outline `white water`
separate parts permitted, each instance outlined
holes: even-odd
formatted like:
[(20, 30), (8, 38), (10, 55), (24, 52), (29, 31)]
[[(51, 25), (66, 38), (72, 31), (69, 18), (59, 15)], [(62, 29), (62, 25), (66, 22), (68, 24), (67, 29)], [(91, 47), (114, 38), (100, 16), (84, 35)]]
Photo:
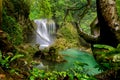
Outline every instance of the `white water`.
[(55, 38), (56, 30), (55, 22), (53, 20), (41, 19), (37, 19), (39, 20), (34, 20), (34, 22), (35, 22), (37, 26), (36, 33), (36, 44), (39, 44), (41, 49), (42, 48), (43, 48), (47, 47), (52, 44)]

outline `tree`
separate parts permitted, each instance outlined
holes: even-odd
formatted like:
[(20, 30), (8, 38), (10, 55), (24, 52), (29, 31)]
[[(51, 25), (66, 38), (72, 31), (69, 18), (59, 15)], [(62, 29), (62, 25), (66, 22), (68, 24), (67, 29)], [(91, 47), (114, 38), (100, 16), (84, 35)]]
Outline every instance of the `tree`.
[(101, 43), (110, 45), (115, 47), (119, 44), (117, 43), (120, 43), (120, 20), (119, 22), (118, 17), (116, 9), (116, 4), (115, 0), (97, 0), (97, 10), (98, 18), (100, 26), (100, 39)]
[(120, 23), (117, 13), (116, 4), (116, 0), (96, 0), (97, 10), (97, 15), (98, 21), (100, 28), (100, 35), (98, 36), (92, 35), (88, 35), (81, 30), (79, 25), (80, 24), (76, 22), (76, 27), (79, 34), (81, 36), (88, 42), (92, 43), (93, 44), (97, 43), (100, 44), (104, 44), (109, 45), (115, 47), (120, 43)]
[[(116, 4), (116, 0), (96, 0), (97, 14), (97, 18), (92, 22), (91, 27), (92, 35), (89, 35), (85, 33), (82, 31), (78, 22), (76, 22), (76, 27), (79, 34), (79, 35), (83, 37), (87, 42), (92, 43), (92, 45), (93, 47), (93, 44), (102, 44), (109, 45), (114, 47), (118, 47), (117, 46), (120, 42), (120, 23), (117, 13)], [(115, 79), (117, 80), (120, 79), (120, 77), (118, 76), (120, 69), (120, 68), (111, 68), (113, 69), (109, 69), (104, 72), (100, 74), (96, 75), (96, 78), (101, 80), (108, 79), (106, 80)], [(93, 54), (96, 59), (96, 62), (97, 60), (99, 64), (103, 63), (105, 62), (100, 62), (98, 60), (100, 59), (99, 56), (102, 57), (99, 55), (98, 57), (96, 53), (95, 55), (96, 52), (96, 49), (94, 49), (92, 46)], [(111, 59), (106, 59), (106, 61), (109, 65), (110, 60)], [(105, 58), (101, 58), (102, 60), (103, 61), (105, 60)], [(112, 67), (114, 64), (113, 62)], [(101, 52), (102, 54), (102, 51)]]
[(2, 14), (2, 0), (0, 2), (0, 25), (1, 23), (1, 22), (2, 18), (1, 20)]

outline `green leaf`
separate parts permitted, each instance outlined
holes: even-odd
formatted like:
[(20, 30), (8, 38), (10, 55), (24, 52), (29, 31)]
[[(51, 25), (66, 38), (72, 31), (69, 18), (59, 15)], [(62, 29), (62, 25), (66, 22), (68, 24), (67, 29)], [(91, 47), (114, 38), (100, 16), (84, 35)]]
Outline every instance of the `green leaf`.
[(0, 50), (0, 62), (2, 59), (2, 52)]
[(15, 56), (11, 58), (10, 62), (11, 62), (16, 59), (22, 57), (24, 57), (24, 55), (20, 54), (19, 54), (15, 55)]
[(30, 80), (35, 80), (35, 77), (34, 76), (30, 76)]
[(92, 46), (96, 48), (102, 48), (100, 49), (104, 48), (102, 49), (108, 49), (110, 51), (114, 50), (115, 48), (111, 46), (108, 45), (96, 44)]
[(9, 56), (5, 58), (5, 61), (6, 63), (9, 62), (10, 56)]

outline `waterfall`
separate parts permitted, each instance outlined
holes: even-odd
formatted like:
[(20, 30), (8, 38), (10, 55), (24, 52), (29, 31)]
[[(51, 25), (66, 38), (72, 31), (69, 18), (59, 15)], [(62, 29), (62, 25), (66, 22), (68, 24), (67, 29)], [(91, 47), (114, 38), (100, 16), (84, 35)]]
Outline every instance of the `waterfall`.
[(34, 22), (35, 22), (37, 27), (36, 30), (36, 44), (39, 44), (40, 45), (40, 49), (41, 48), (47, 47), (52, 44), (55, 38), (56, 29), (55, 22), (53, 20), (41, 19), (37, 19), (39, 20), (34, 20)]

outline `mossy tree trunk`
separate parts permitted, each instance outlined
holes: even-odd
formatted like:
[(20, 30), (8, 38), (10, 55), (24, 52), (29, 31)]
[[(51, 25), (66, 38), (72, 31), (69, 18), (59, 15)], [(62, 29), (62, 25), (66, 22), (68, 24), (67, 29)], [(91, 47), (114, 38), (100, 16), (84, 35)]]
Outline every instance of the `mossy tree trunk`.
[[(94, 34), (94, 31), (92, 35), (89, 35), (83, 32), (80, 27), (78, 23), (76, 23), (76, 27), (79, 34), (81, 36), (88, 42), (94, 44), (104, 44), (109, 45), (115, 47), (120, 43), (120, 22), (118, 18), (116, 7), (116, 1), (114, 0), (96, 0), (97, 10), (97, 16), (99, 25), (95, 23), (95, 24), (99, 26), (96, 26), (100, 28), (97, 28), (98, 33), (96, 37), (96, 34)], [(98, 30), (99, 29), (101, 30)]]
[[(2, 15), (2, 0), (0, 2), (0, 26), (2, 22), (1, 23), (2, 17), (1, 19)], [(1, 26), (0, 28), (1, 30)]]
[(114, 0), (96, 0), (97, 2), (97, 12), (100, 28), (100, 43), (110, 45), (115, 47), (119, 44), (117, 43), (120, 43), (120, 20), (119, 22), (116, 8), (116, 1)]
[[(95, 19), (91, 25), (92, 30), (90, 31), (92, 31), (92, 35), (89, 35), (83, 32), (80, 27), (78, 23), (76, 25), (77, 30), (80, 36), (82, 36), (87, 42), (92, 43), (92, 47), (91, 45), (93, 52), (93, 54), (96, 60), (97, 61), (100, 63), (102, 63), (97, 60), (99, 59), (100, 60), (99, 56), (101, 55), (97, 55), (96, 52), (97, 51), (94, 47), (93, 49), (93, 44), (102, 44), (109, 45), (114, 47), (118, 47), (117, 46), (120, 42), (120, 23), (117, 13), (116, 4), (116, 0), (96, 0), (97, 10), (97, 15), (98, 23), (96, 19)], [(120, 71), (119, 67), (118, 70), (116, 67), (115, 71), (113, 68), (112, 70), (108, 70), (100, 74), (96, 75), (96, 78), (102, 80), (108, 80), (110, 79), (115, 80), (119, 80), (120, 78), (118, 75)], [(101, 60), (105, 60), (104, 58)], [(108, 61), (109, 62), (110, 62), (109, 58)], [(102, 50), (101, 48), (100, 50)]]

